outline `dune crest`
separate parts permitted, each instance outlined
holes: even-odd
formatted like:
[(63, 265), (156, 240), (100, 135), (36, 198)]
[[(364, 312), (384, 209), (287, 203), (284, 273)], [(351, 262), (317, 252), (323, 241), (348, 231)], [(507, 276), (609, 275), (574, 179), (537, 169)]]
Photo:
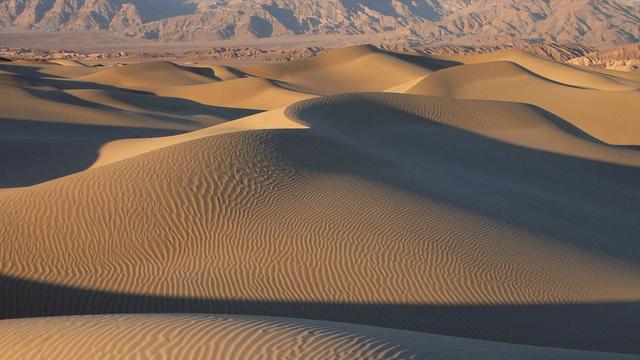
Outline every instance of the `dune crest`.
[(638, 90), (609, 91), (578, 87), (557, 82), (551, 77), (544, 77), (510, 61), (490, 62), (459, 66), (443, 70), (427, 77), (406, 92), (412, 94), (442, 96), (465, 99), (495, 100), (531, 104), (550, 112), (606, 143), (621, 145), (640, 145), (640, 123), (636, 114), (640, 112), (640, 104), (637, 100)]
[(125, 86), (142, 87), (160, 83), (166, 86), (192, 85), (206, 83), (217, 80), (212, 69), (196, 67), (181, 66), (170, 62), (158, 62), (130, 64), (114, 68), (107, 69), (85, 77), (82, 80), (100, 83), (121, 86)]

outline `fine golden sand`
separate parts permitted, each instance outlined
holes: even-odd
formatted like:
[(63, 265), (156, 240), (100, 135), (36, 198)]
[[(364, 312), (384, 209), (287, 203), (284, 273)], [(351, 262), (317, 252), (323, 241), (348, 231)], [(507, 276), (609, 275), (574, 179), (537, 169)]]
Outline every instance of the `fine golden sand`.
[(640, 221), (640, 82), (629, 75), (565, 65), (515, 51), (451, 58), (418, 57), (361, 46), (338, 50), (298, 62), (250, 66), (186, 66), (163, 61), (102, 68), (73, 63), (15, 62), (0, 64), (0, 318), (1, 358), (237, 358), (598, 359), (631, 358), (640, 353)]

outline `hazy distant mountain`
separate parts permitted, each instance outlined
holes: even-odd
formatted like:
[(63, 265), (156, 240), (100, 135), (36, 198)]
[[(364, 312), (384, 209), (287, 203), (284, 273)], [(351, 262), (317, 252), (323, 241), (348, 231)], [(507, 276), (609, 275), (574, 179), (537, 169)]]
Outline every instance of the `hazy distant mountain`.
[(0, 27), (65, 31), (83, 31), (108, 30), (129, 36), (172, 41), (215, 39), (247, 39), (287, 35), (334, 34), (374, 34), (385, 33), (403, 40), (430, 43), (440, 42), (474, 44), (504, 43), (519, 40), (530, 42), (567, 42), (598, 46), (617, 45), (640, 41), (640, 0), (251, 0), (0, 0)]

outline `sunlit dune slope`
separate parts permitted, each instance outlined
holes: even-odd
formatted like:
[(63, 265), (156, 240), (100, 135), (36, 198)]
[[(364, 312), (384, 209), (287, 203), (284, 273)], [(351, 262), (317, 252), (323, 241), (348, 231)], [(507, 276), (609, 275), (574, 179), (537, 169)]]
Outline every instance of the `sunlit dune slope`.
[(74, 67), (77, 66), (82, 67), (86, 67), (86, 65), (79, 61), (75, 60), (59, 59), (55, 59), (57, 60), (51, 60), (47, 62), (63, 66), (70, 66)]
[(287, 89), (285, 84), (281, 84), (275, 81), (252, 77), (242, 78), (190, 86), (168, 87), (158, 87), (153, 90), (157, 95), (185, 98), (204, 104), (238, 108), (243, 108), (261, 110), (269, 110), (289, 105), (298, 101), (310, 98), (314, 95), (292, 89)]
[(483, 359), (581, 359), (634, 359), (631, 355), (578, 351), (497, 343), (364, 326), (297, 319), (241, 316), (162, 315), (112, 315), (108, 316), (66, 317), (0, 321), (0, 333), (3, 337), (2, 359), (78, 359), (110, 357), (132, 358), (229, 359), (423, 359), (441, 360), (466, 358)]
[(316, 57), (287, 63), (240, 67), (244, 72), (259, 77), (284, 81), (288, 83), (295, 84), (322, 94), (333, 94), (342, 92), (361, 91), (382, 91), (428, 74), (440, 69), (458, 64), (455, 62), (420, 56), (404, 55), (381, 50), (371, 46), (356, 46), (347, 48), (334, 50)]
[(556, 115), (602, 141), (613, 144), (630, 145), (640, 145), (640, 123), (639, 119), (640, 107), (637, 90), (617, 91), (603, 91), (566, 85), (558, 82), (555, 77), (544, 77), (510, 61), (499, 61), (459, 66), (442, 70), (425, 78), (405, 92), (415, 94), (444, 96), (456, 98), (496, 100), (526, 103), (536, 105)]
[(598, 69), (582, 67), (558, 62), (545, 58), (527, 53), (521, 50), (513, 49), (508, 49), (489, 53), (461, 56), (450, 57), (450, 59), (466, 64), (472, 64), (502, 61), (506, 61), (515, 63), (542, 77), (554, 80), (559, 83), (582, 88), (610, 91), (638, 90), (640, 86), (635, 78), (623, 72), (603, 71)]

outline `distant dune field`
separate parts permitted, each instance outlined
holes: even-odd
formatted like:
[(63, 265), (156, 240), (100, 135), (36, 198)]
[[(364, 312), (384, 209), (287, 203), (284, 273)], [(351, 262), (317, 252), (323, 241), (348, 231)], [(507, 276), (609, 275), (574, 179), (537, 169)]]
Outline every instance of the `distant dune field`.
[(230, 67), (156, 62), (92, 68), (77, 62), (0, 62), (0, 325), (0, 359), (158, 358), (531, 359), (631, 359), (640, 356), (640, 83), (638, 75), (562, 64), (513, 49), (480, 55), (445, 57), (408, 55), (362, 46), (334, 50), (313, 58), (287, 63)]

